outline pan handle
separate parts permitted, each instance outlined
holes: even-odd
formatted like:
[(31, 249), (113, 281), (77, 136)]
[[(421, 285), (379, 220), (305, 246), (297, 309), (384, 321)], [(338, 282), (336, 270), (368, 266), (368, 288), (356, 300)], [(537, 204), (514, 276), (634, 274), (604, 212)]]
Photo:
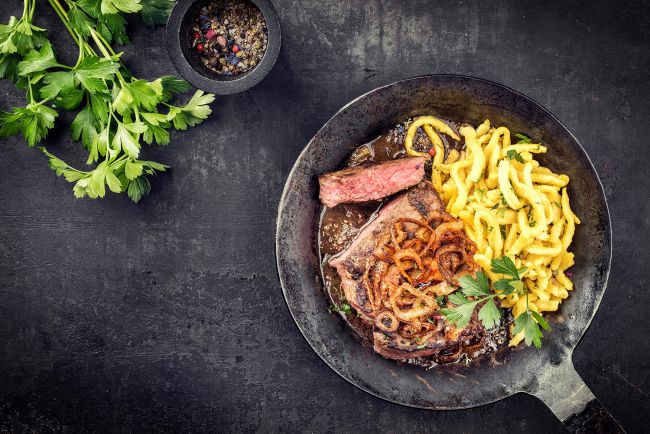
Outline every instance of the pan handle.
[(544, 402), (547, 406), (571, 433), (626, 433), (623, 429), (595, 397), (591, 391), (578, 374), (570, 360), (549, 368), (544, 374), (546, 381), (539, 381), (540, 387), (533, 394)]

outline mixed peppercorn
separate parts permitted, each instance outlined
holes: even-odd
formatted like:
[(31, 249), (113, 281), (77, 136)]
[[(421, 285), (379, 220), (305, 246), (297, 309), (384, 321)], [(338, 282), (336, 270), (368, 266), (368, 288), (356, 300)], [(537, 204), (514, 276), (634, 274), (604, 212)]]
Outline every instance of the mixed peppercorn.
[(235, 76), (246, 72), (254, 68), (261, 60), (267, 48), (268, 37), (266, 23), (259, 9), (249, 2), (242, 0), (223, 0), (212, 2), (201, 8), (191, 31), (193, 49), (198, 53), (205, 66), (219, 75), (226, 76)]

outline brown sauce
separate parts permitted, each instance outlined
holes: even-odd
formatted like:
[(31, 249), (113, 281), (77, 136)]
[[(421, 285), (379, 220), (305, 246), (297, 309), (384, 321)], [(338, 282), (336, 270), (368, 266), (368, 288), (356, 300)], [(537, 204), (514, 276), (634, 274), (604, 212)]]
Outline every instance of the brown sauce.
[[(392, 196), (382, 200), (358, 204), (341, 204), (333, 208), (322, 207), (318, 230), (318, 246), (321, 272), (326, 294), (333, 306), (340, 306), (346, 303), (345, 296), (340, 286), (340, 279), (336, 270), (328, 264), (329, 259), (346, 249), (352, 242), (361, 229), (381, 207), (384, 203), (391, 201)], [(380, 163), (406, 156), (403, 146), (404, 138), (408, 124), (402, 123), (373, 140), (356, 148), (344, 163), (342, 168), (355, 166), (366, 163)], [(493, 353), (507, 344), (507, 321), (503, 325), (495, 330), (487, 332), (486, 336), (477, 342), (464, 342), (462, 347), (441, 355), (435, 362), (429, 359), (409, 359), (408, 363), (425, 366), (430, 366), (438, 364), (478, 361), (486, 354)], [(341, 312), (341, 316), (355, 333), (365, 344), (372, 345), (372, 328), (358, 317), (353, 309), (349, 314)], [(419, 130), (414, 139), (414, 149), (425, 151), (429, 149), (430, 143), (423, 131)], [(453, 149), (462, 150), (463, 144), (441, 134), (446, 151)], [(454, 122), (446, 122), (457, 131), (462, 124)], [(430, 167), (427, 167), (427, 179), (430, 175)]]

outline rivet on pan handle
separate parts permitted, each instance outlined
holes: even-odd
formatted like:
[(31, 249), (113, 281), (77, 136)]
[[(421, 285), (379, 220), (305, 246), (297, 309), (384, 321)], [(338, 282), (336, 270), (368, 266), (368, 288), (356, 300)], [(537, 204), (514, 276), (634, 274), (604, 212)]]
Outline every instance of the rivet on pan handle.
[(569, 360), (557, 366), (550, 366), (539, 379), (540, 387), (533, 394), (544, 402), (571, 433), (626, 433), (623, 429), (595, 397), (591, 391), (578, 374)]

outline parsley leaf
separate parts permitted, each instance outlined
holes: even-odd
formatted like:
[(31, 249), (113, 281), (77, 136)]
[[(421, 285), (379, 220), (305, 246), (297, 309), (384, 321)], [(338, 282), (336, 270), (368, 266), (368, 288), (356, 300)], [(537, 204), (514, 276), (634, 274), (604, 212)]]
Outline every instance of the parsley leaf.
[(55, 99), (63, 89), (75, 87), (74, 74), (69, 71), (59, 71), (46, 74), (42, 81), (46, 84), (40, 88), (40, 94), (42, 98), (49, 99)]
[(542, 315), (535, 311), (530, 310), (531, 314), (536, 321), (541, 325), (544, 330), (549, 331), (551, 330), (551, 328), (544, 318), (543, 319)]
[(76, 87), (69, 87), (61, 90), (61, 91), (53, 101), (53, 106), (59, 107), (68, 110), (72, 110), (77, 108), (80, 104), (83, 99), (84, 94), (83, 90)]
[(26, 55), (23, 61), (18, 64), (18, 70), (20, 75), (24, 76), (35, 72), (39, 72), (54, 66), (58, 66), (59, 65), (55, 57), (53, 49), (50, 43), (46, 43), (37, 51), (33, 51)]
[[(536, 348), (541, 348), (541, 341), (542, 333), (539, 328), (538, 324), (535, 320), (532, 314), (533, 311), (527, 310), (518, 316), (515, 320), (515, 325), (513, 333), (517, 334), (523, 330), (524, 332), (524, 338), (527, 345), (534, 344)], [(548, 327), (548, 325), (544, 320), (544, 324)]]
[(83, 87), (91, 93), (107, 91), (107, 87), (103, 80), (111, 80), (118, 70), (119, 65), (111, 60), (100, 58), (96, 56), (86, 56), (82, 62), (73, 69), (75, 78), (80, 82)]
[(507, 157), (509, 160), (513, 160), (514, 159), (519, 162), (523, 164), (525, 161), (521, 155), (520, 153), (513, 149), (507, 151)]
[[(476, 279), (467, 274), (459, 279), (461, 286), (461, 290), (453, 293), (448, 296), (448, 300), (457, 306), (450, 308), (444, 308), (440, 309), (441, 314), (444, 315), (449, 322), (454, 323), (459, 327), (463, 327), (469, 323), (474, 310), (479, 304), (484, 303), (478, 313), (478, 317), (482, 324), (487, 328), (492, 328), (500, 322), (501, 312), (497, 307), (493, 299), (497, 294), (490, 294), (489, 284), (487, 277), (483, 271), (478, 271)], [(474, 300), (470, 300), (466, 297), (479, 297)]]
[(101, 0), (101, 10), (102, 14), (115, 14), (119, 12), (124, 12), (128, 13), (137, 12), (142, 9), (142, 5), (140, 4), (140, 0)]
[(489, 299), (481, 308), (478, 313), (478, 318), (484, 326), (488, 329), (493, 328), (498, 325), (501, 319), (501, 310), (497, 308), (494, 299)]
[(460, 328), (466, 326), (469, 322), (476, 306), (478, 305), (479, 301), (469, 301), (465, 303), (452, 308), (444, 308), (440, 309), (440, 313), (445, 316), (448, 321), (456, 324)]
[(493, 283), (495, 290), (501, 291), (501, 295), (508, 295), (512, 293), (515, 289), (513, 285), (511, 285), (512, 279), (501, 279)]
[(468, 301), (463, 295), (461, 292), (458, 291), (453, 293), (448, 296), (448, 301), (452, 303), (452, 304), (459, 305), (467, 303)]
[(465, 296), (481, 296), (486, 295), (490, 293), (488, 281), (486, 275), (482, 271), (477, 273), (477, 278), (475, 279), (469, 274), (465, 275), (458, 279), (461, 285), (462, 291)]
[(491, 269), (493, 273), (500, 274), (510, 275), (513, 279), (519, 279), (519, 273), (515, 265), (511, 259), (507, 256), (503, 256), (502, 258), (496, 259), (491, 259)]
[(86, 149), (90, 149), (93, 141), (98, 132), (97, 131), (98, 126), (94, 116), (93, 115), (90, 105), (86, 105), (77, 115), (71, 124), (72, 134), (72, 138), (77, 141), (81, 139), (82, 143)]
[(114, 97), (113, 105), (120, 114), (129, 114), (136, 108), (141, 108), (148, 111), (154, 110), (157, 105), (161, 100), (162, 96), (162, 84), (159, 82), (148, 82), (145, 80), (137, 80), (125, 84), (119, 89)]
[(151, 187), (149, 182), (145, 176), (140, 176), (129, 182), (127, 189), (127, 193), (133, 202), (138, 203), (142, 197), (150, 192)]
[(83, 10), (74, 3), (72, 3), (72, 8), (68, 11), (69, 23), (72, 29), (84, 36), (90, 36), (90, 29), (95, 27), (96, 25)]
[(181, 107), (171, 106), (166, 120), (173, 122), (174, 129), (181, 130), (186, 130), (188, 126), (194, 126), (200, 123), (211, 114), (211, 110), (209, 104), (214, 101), (214, 95), (210, 94), (204, 94), (202, 90), (197, 90), (192, 98), (186, 105)]
[(329, 307), (330, 312), (337, 312), (347, 314), (351, 312), (352, 310), (350, 305), (346, 303), (343, 303), (339, 305), (333, 304)]
[(13, 54), (4, 54), (0, 55), (0, 78), (6, 78), (14, 82), (18, 79), (18, 64), (20, 59), (18, 55), (11, 53)]
[(516, 143), (519, 144), (530, 144), (531, 142), (531, 138), (530, 138), (524, 134), (520, 133), (515, 134), (515, 137), (519, 139), (520, 140)]
[(172, 76), (164, 76), (159, 79), (162, 85), (162, 101), (166, 102), (170, 100), (173, 94), (183, 93), (190, 90), (191, 86), (184, 80), (178, 79)]
[(29, 146), (34, 146), (42, 140), (47, 134), (49, 129), (53, 128), (55, 119), (59, 114), (53, 109), (44, 105), (31, 105), (24, 108), (14, 108), (12, 113), (0, 112), (0, 138), (4, 138), (19, 133), (23, 135)]
[(144, 23), (148, 26), (161, 25), (165, 24), (170, 13), (176, 2), (176, 0), (141, 0), (142, 8), (140, 12)]

